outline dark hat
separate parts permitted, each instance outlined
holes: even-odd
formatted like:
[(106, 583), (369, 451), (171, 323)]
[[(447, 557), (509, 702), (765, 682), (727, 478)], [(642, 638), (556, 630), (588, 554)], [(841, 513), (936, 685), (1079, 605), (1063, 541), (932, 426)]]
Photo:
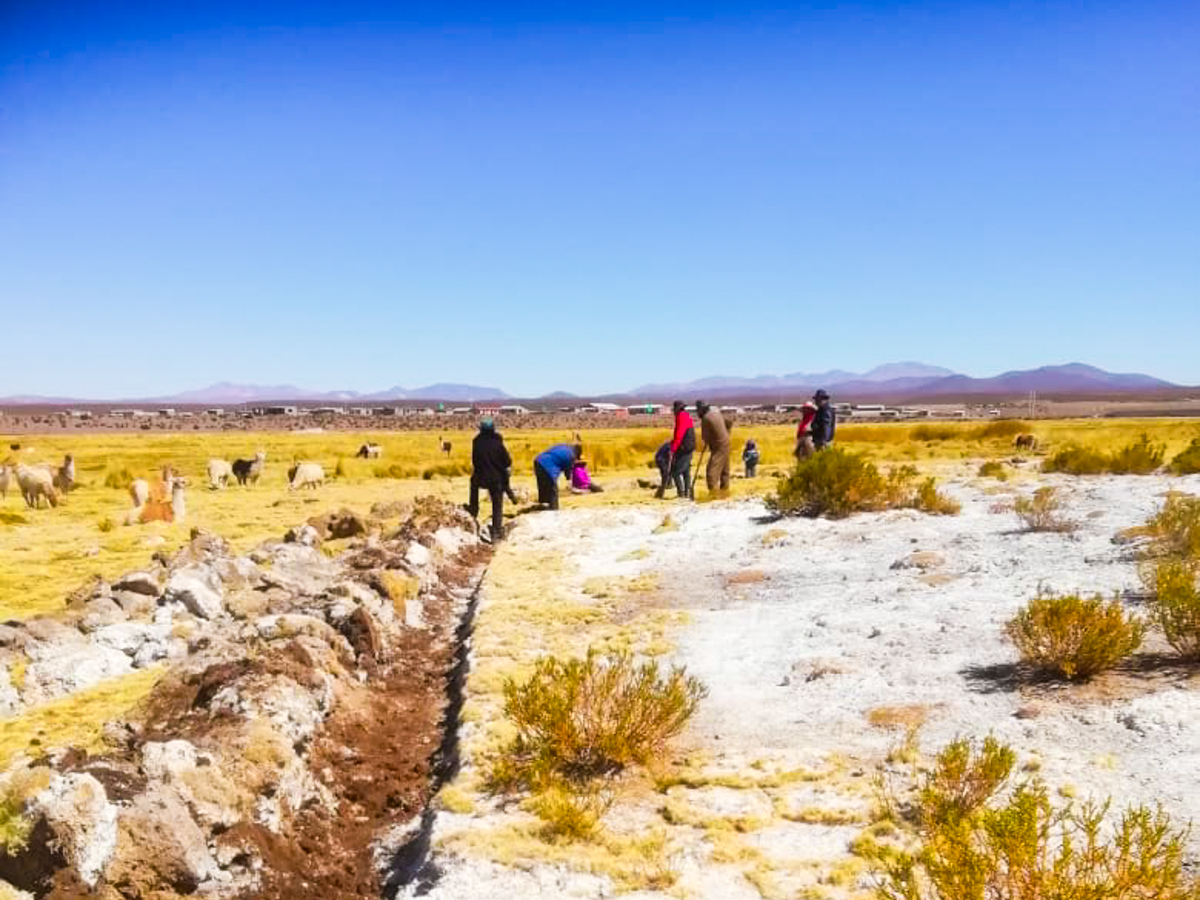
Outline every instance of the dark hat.
[(814, 395), (814, 399), (819, 401), (822, 400), (826, 400), (830, 399), (830, 394), (824, 389), (818, 389)]
[(479, 427), (481, 431), (493, 431), (495, 426), (494, 421), (492, 417), (485, 417), (480, 420)]
[(673, 412), (677, 413), (685, 409), (685, 403), (681, 400), (675, 400), (672, 405)]
[(709, 404), (708, 404), (703, 400), (697, 400), (695, 406), (698, 412), (701, 412), (709, 408)]

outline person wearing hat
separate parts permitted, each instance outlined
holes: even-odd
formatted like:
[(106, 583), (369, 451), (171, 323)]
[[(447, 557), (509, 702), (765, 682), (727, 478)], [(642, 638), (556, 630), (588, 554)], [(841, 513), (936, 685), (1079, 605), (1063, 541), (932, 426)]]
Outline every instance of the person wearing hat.
[(825, 449), (833, 443), (836, 429), (836, 413), (830, 402), (830, 395), (826, 390), (820, 389), (815, 394), (813, 398), (816, 404), (816, 411), (812, 419), (811, 432), (811, 437), (814, 448), (818, 451)]
[(666, 446), (667, 450), (666, 465), (659, 465), (662, 476), (661, 484), (655, 496), (661, 500), (669, 483), (674, 483), (678, 497), (689, 497), (691, 493), (690, 467), (696, 444), (694, 424), (681, 399), (673, 402), (674, 427), (672, 439)]
[(706, 468), (706, 483), (710, 493), (727, 492), (730, 485), (730, 466), (731, 444), (728, 425), (720, 410), (701, 400), (696, 403), (697, 412), (701, 418), (701, 438), (710, 455)]
[(812, 400), (808, 400), (801, 406), (801, 417), (797, 427), (795, 448), (792, 454), (799, 460), (807, 459), (814, 454), (815, 450), (812, 438), (812, 423), (817, 411), (817, 404)]
[(744, 448), (742, 457), (745, 470), (745, 477), (750, 478), (755, 478), (757, 467), (760, 460), (760, 452), (754, 439), (749, 439)]
[(472, 443), (472, 463), (473, 467), (470, 484), (470, 497), (467, 510), (476, 519), (479, 512), (479, 493), (482, 488), (488, 492), (491, 501), (492, 519), (490, 535), (493, 542), (503, 538), (503, 502), (505, 493), (510, 493), (509, 480), (512, 460), (500, 434), (496, 431), (493, 419), (485, 416), (480, 422), (479, 430)]

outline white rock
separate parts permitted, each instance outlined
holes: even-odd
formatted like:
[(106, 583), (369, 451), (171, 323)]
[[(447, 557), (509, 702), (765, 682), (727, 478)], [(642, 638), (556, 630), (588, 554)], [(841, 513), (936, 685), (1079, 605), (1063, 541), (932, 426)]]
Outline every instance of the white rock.
[(114, 648), (94, 644), (59, 646), (41, 644), (30, 647), (28, 651), (31, 661), (25, 676), (27, 700), (47, 700), (85, 688), (104, 680), (131, 672), (132, 666), (129, 657)]
[(123, 622), (117, 624), (109, 625), (96, 631), (92, 638), (96, 643), (117, 650), (130, 656), (134, 656), (140, 652), (147, 643), (163, 644), (162, 651), (165, 655), (165, 641), (170, 637), (170, 629), (165, 626), (131, 622)]
[(224, 611), (224, 589), (219, 577), (211, 568), (201, 565), (189, 565), (176, 570), (171, 576), (166, 585), (165, 596), (167, 600), (180, 602), (191, 612), (198, 617), (211, 620), (220, 616)]
[(148, 777), (165, 781), (170, 781), (177, 778), (183, 773), (197, 767), (197, 752), (195, 746), (185, 740), (177, 739), (166, 742), (148, 742), (142, 749), (142, 769)]
[(103, 786), (91, 775), (84, 773), (72, 773), (65, 775), (55, 775), (48, 787), (33, 798), (30, 804), (30, 813), (44, 818), (55, 837), (55, 841), (66, 860), (75, 870), (82, 881), (90, 887), (95, 885), (117, 842), (117, 808), (109, 803)]
[(113, 590), (121, 590), (153, 597), (158, 597), (160, 591), (157, 578), (150, 573), (143, 571), (137, 571), (126, 574), (113, 585)]
[(416, 542), (412, 542), (408, 548), (405, 557), (407, 562), (415, 567), (421, 568), (429, 565), (432, 559), (429, 549)]

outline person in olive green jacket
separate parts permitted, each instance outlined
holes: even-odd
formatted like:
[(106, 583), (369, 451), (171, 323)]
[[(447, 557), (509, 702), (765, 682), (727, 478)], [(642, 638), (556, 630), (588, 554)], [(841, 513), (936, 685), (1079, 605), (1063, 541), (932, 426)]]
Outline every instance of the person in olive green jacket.
[(728, 492), (730, 484), (730, 470), (731, 440), (727, 421), (718, 408), (712, 407), (703, 401), (697, 401), (696, 408), (701, 420), (701, 436), (703, 447), (708, 449), (710, 456), (706, 468), (706, 483), (710, 493)]

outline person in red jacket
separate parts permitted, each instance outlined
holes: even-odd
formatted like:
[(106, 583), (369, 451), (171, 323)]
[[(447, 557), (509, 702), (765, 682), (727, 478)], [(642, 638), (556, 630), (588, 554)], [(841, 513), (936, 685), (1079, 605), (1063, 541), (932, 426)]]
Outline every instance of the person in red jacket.
[(674, 483), (679, 497), (691, 497), (690, 467), (696, 444), (694, 424), (682, 401), (677, 400), (673, 403), (674, 429), (669, 451), (668, 464), (663, 470), (665, 476), (656, 494), (656, 498), (662, 498), (669, 483)]
[(817, 412), (817, 405), (811, 401), (806, 401), (801, 408), (801, 418), (797, 428), (794, 455), (798, 459), (805, 459), (810, 457), (816, 452), (812, 437), (812, 424)]

